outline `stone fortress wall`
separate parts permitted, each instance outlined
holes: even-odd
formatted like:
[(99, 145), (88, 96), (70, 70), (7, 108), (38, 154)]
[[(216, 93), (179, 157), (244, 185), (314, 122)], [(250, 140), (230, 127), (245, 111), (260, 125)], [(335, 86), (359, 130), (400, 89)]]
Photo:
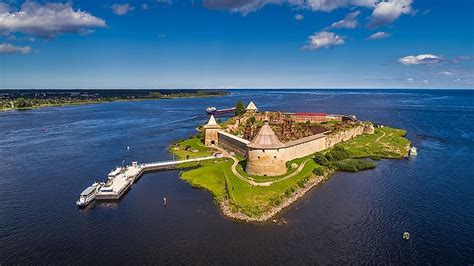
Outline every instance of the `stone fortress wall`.
[[(316, 135), (285, 143), (284, 147), (279, 149), (279, 153), (284, 155), (287, 161), (307, 156), (312, 154), (329, 148), (341, 142), (349, 140), (357, 136), (364, 134), (365, 125), (360, 125), (355, 127), (335, 134), (327, 135), (325, 133)], [(242, 138), (220, 130), (218, 133), (219, 140), (217, 145), (240, 156), (245, 157), (248, 150), (247, 146), (250, 142)]]
[(370, 129), (366, 129), (366, 126), (361, 124), (353, 128), (332, 134), (328, 134), (324, 133), (285, 143), (283, 147), (276, 149), (259, 149), (257, 153), (255, 148), (253, 153), (249, 153), (250, 148), (247, 147), (249, 141), (224, 131), (218, 131), (218, 145), (228, 151), (236, 154), (242, 157), (246, 157), (250, 155), (247, 162), (253, 170), (251, 174), (256, 175), (271, 175), (271, 173), (277, 173), (278, 176), (282, 171), (286, 172), (286, 166), (283, 170), (280, 165), (284, 165), (288, 161), (307, 156), (332, 147), (341, 142), (349, 140), (365, 133), (370, 133)]
[(247, 153), (247, 145), (250, 144), (250, 141), (244, 139), (234, 135), (221, 130), (217, 132), (218, 142), (218, 146), (221, 147), (230, 152), (233, 152), (238, 155), (242, 157), (246, 157)]
[[(374, 129), (372, 124), (364, 124), (360, 122), (352, 127), (336, 132), (326, 132), (299, 139), (285, 143), (280, 142), (276, 145), (270, 145), (266, 148), (263, 146), (259, 147), (255, 147), (254, 143), (242, 138), (226, 132), (220, 129), (214, 125), (215, 121), (209, 121), (212, 123), (205, 126), (209, 132), (205, 134), (206, 138), (205, 143), (212, 143), (221, 147), (228, 151), (247, 158), (247, 166), (246, 170), (248, 174), (266, 176), (277, 176), (286, 173), (286, 162), (299, 158), (307, 156), (332, 147), (340, 142), (347, 141), (357, 136), (364, 134), (374, 134)], [(212, 116), (211, 120), (215, 119)], [(207, 139), (208, 137), (213, 139)]]

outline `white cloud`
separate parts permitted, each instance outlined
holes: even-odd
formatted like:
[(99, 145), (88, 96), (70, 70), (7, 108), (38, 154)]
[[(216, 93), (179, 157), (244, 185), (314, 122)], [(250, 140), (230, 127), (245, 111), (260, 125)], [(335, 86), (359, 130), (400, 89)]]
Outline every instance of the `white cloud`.
[(344, 37), (341, 36), (331, 32), (323, 31), (322, 32), (316, 33), (308, 37), (309, 38), (308, 43), (308, 44), (303, 47), (303, 49), (314, 50), (318, 50), (322, 48), (330, 48), (335, 46), (344, 44)]
[(413, 0), (389, 0), (387, 1), (381, 1), (376, 4), (374, 9), (369, 23), (369, 27), (374, 28), (386, 25), (391, 23), (397, 19), (403, 14), (408, 14), (412, 12), (411, 4)]
[(300, 14), (296, 14), (294, 17), (295, 20), (300, 21), (304, 19), (304, 16)]
[(320, 11), (324, 11), (329, 12), (335, 9), (343, 7), (354, 6), (369, 7), (369, 8), (374, 6), (376, 2), (380, 1), (378, 0), (307, 0), (307, 5), (311, 10)]
[(438, 73), (439, 75), (446, 76), (450, 76), (454, 75), (454, 72), (448, 71), (442, 71)]
[(411, 56), (406, 56), (398, 59), (399, 62), (405, 65), (425, 65), (436, 64), (440, 63), (444, 61), (441, 57), (431, 54), (419, 54), (421, 55)]
[(0, 12), (0, 33), (9, 33), (18, 32), (30, 35), (39, 36), (45, 38), (52, 38), (65, 33), (82, 33), (97, 27), (106, 27), (105, 21), (81, 10), (74, 10), (70, 3), (45, 3), (44, 5), (34, 2), (26, 2), (21, 5), (20, 11), (10, 11), (3, 8), (3, 12)]
[(111, 7), (114, 14), (121, 16), (125, 15), (131, 11), (134, 10), (134, 7), (129, 4), (113, 4)]
[(374, 40), (387, 38), (391, 36), (391, 33), (379, 31), (380, 32), (377, 32), (371, 35), (366, 38), (368, 40)]
[(389, 24), (397, 19), (400, 15), (413, 13), (411, 6), (413, 0), (203, 0), (203, 4), (206, 8), (220, 10), (227, 10), (245, 15), (256, 11), (268, 5), (287, 5), (293, 8), (308, 9), (308, 10), (317, 11), (330, 12), (339, 8), (364, 7), (373, 10), (370, 22), (370, 27), (376, 27)]
[(361, 12), (357, 10), (355, 11), (350, 13), (346, 15), (346, 16), (343, 20), (333, 23), (329, 28), (333, 29), (338, 28), (344, 28), (353, 29), (357, 27), (358, 25), (357, 17)]
[(22, 47), (18, 46), (14, 46), (10, 44), (6, 43), (2, 44), (0, 44), (0, 54), (11, 54), (18, 53), (27, 54), (31, 52), (31, 47), (27, 46)]

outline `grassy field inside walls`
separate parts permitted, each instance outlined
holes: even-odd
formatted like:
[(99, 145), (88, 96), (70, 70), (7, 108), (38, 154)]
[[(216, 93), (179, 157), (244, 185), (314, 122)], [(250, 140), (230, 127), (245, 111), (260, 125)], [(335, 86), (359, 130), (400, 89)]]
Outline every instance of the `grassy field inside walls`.
[[(371, 135), (361, 135), (347, 142), (341, 143), (330, 149), (302, 158), (297, 159), (287, 163), (288, 169), (287, 175), (295, 171), (295, 164), (299, 166), (303, 163), (305, 164), (302, 170), (290, 178), (275, 182), (269, 186), (254, 186), (232, 173), (231, 167), (234, 161), (230, 158), (221, 158), (204, 162), (182, 165), (183, 171), (180, 177), (195, 187), (208, 190), (219, 204), (225, 201), (234, 212), (238, 212), (251, 217), (258, 218), (267, 213), (290, 197), (300, 189), (305, 187), (308, 182), (317, 176), (323, 176), (327, 177), (335, 171), (348, 171), (353, 172), (375, 168), (376, 160), (402, 158), (407, 157), (407, 150), (410, 143), (405, 137), (406, 131), (389, 127), (375, 128), (375, 133)], [(171, 146), (170, 151), (180, 158), (206, 156), (215, 152), (203, 145), (201, 139), (195, 137), (179, 142)], [(264, 177), (246, 176), (258, 182), (264, 182), (281, 179), (286, 175), (275, 177)], [(245, 162), (243, 158), (237, 167), (238, 174), (246, 175), (244, 168)], [(181, 147), (176, 150), (172, 147)]]

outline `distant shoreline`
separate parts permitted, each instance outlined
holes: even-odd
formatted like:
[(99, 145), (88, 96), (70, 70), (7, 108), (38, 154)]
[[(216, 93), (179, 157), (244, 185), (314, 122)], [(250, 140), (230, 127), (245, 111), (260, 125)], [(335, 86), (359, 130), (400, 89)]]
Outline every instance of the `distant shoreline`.
[(0, 112), (13, 111), (24, 111), (47, 107), (57, 107), (92, 104), (97, 104), (111, 102), (145, 101), (148, 100), (166, 100), (184, 98), (197, 98), (218, 97), (230, 94), (228, 91), (221, 90), (217, 91), (190, 90), (177, 90), (173, 91), (163, 90), (159, 90), (129, 91), (129, 94), (117, 90), (104, 92), (103, 90), (80, 90), (72, 91), (60, 90), (56, 91), (52, 90), (40, 90), (36, 91), (32, 90), (18, 90), (6, 91), (4, 90), (0, 92)]

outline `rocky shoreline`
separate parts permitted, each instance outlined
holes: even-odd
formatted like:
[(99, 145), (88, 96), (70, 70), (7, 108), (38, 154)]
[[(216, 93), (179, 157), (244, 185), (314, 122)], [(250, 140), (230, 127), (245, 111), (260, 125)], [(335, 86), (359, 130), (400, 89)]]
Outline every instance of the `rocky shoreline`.
[(303, 188), (300, 188), (296, 191), (289, 197), (284, 199), (281, 204), (272, 208), (261, 216), (259, 217), (251, 217), (244, 213), (240, 212), (235, 212), (231, 210), (230, 204), (228, 200), (224, 200), (220, 203), (220, 207), (224, 215), (230, 218), (248, 222), (265, 222), (269, 220), (284, 209), (289, 206), (303, 196), (310, 190), (315, 186), (319, 184), (335, 172), (326, 172), (325, 175), (319, 176), (313, 175)]

